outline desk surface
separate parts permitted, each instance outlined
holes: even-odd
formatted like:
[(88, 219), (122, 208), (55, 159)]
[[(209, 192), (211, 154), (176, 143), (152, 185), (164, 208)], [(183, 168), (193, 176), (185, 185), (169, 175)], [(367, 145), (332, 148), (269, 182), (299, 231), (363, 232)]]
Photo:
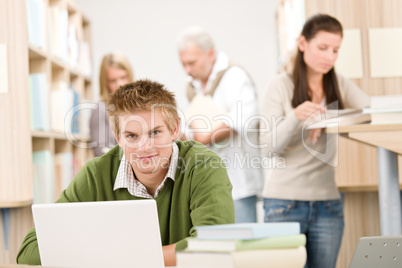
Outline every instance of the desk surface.
[(402, 155), (402, 124), (375, 125), (367, 124), (359, 124), (355, 125), (339, 127), (326, 128), (327, 133), (336, 133), (340, 134), (345, 137), (374, 146), (384, 148), (392, 152)]
[[(37, 267), (41, 267), (43, 266), (34, 266), (26, 265), (10, 264), (0, 264), (0, 268), (30, 268)], [(167, 266), (164, 268), (175, 268), (175, 266)], [(45, 268), (52, 268), (50, 267), (43, 267)]]
[(344, 126), (327, 128), (326, 131), (328, 133), (340, 133), (361, 132), (368, 132), (383, 131), (387, 131), (402, 130), (402, 124), (386, 124), (382, 125), (362, 124), (355, 124), (357, 125)]

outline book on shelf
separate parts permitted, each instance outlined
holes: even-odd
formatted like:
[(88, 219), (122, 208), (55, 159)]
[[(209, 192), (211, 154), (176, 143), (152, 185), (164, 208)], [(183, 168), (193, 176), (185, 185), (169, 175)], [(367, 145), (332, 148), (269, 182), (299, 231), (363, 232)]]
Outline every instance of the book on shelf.
[(92, 75), (92, 71), (91, 54), (90, 45), (88, 42), (84, 41), (83, 40), (80, 44), (80, 66), (81, 70), (86, 77), (91, 77)]
[(197, 234), (197, 239), (212, 239), (216, 240), (239, 239), (258, 239), (262, 238), (279, 236), (292, 235), (300, 234), (300, 226), (299, 222), (271, 222), (267, 223), (245, 223), (229, 224), (215, 225), (199, 226), (195, 227)]
[(32, 154), (33, 164), (34, 178), (33, 186), (34, 184), (34, 203), (50, 203), (54, 202), (56, 198), (55, 195), (56, 187), (54, 181), (54, 160), (50, 151), (48, 150), (42, 150), (40, 151), (34, 151)]
[(243, 240), (239, 239), (225, 240), (208, 240), (193, 238), (188, 238), (186, 251), (207, 251), (218, 252), (239, 251), (244, 250), (265, 249), (269, 249), (292, 248), (296, 248), (300, 246), (304, 246), (306, 243), (306, 236), (303, 234), (297, 234), (295, 235), (291, 235), (270, 237), (259, 239), (253, 239)]
[(80, 97), (78, 92), (71, 88), (71, 89), (73, 93), (73, 99), (72, 112), (73, 112), (71, 125), (71, 129), (72, 133), (74, 133), (79, 134), (80, 132), (80, 108), (79, 110)]
[(49, 100), (49, 88), (47, 78), (45, 73), (34, 73), (29, 75), (29, 86), (30, 108), (31, 130), (50, 131), (50, 123)]
[(77, 32), (77, 27), (73, 23), (69, 23), (68, 26), (68, 57), (70, 66), (74, 68), (78, 68), (79, 60), (79, 42)]
[(303, 268), (306, 262), (307, 256), (306, 250), (304, 246), (300, 246), (295, 248), (268, 249), (222, 252), (200, 252), (180, 251), (176, 253), (177, 263), (177, 268), (244, 268), (264, 268), (268, 267), (277, 268)]
[(73, 173), (73, 156), (72, 152), (61, 152), (55, 154), (55, 167), (56, 189), (56, 193), (59, 194), (65, 189), (66, 189), (72, 180), (74, 176)]
[(68, 62), (69, 54), (69, 47), (68, 34), (69, 30), (68, 17), (68, 13), (67, 9), (61, 8), (58, 6), (49, 6), (50, 12), (50, 38), (51, 48), (50, 50), (52, 55), (60, 59), (65, 62)]
[(27, 14), (28, 38), (29, 43), (39, 48), (47, 50), (47, 38), (46, 9), (45, 2), (42, 0), (26, 0)]
[(52, 130), (62, 133), (69, 132), (76, 133), (80, 133), (80, 113), (78, 107), (79, 101), (80, 103), (79, 95), (72, 87), (68, 88), (66, 82), (60, 82), (56, 87), (51, 93), (52, 107), (52, 119), (51, 126)]

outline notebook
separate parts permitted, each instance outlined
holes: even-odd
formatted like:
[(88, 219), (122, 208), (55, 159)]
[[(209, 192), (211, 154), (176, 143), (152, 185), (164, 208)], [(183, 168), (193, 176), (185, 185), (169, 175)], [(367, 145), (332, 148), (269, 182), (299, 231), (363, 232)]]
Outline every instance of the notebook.
[(57, 267), (137, 267), (160, 268), (164, 266), (156, 203), (155, 200), (137, 200), (131, 201), (88, 202), (45, 204), (34, 204), (32, 207), (42, 266)]

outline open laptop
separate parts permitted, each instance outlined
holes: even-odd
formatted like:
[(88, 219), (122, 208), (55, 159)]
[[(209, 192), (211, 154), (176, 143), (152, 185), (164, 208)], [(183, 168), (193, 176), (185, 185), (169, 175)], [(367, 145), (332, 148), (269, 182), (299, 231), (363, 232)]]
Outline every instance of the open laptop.
[(43, 204), (36, 204), (32, 206), (42, 266), (59, 267), (135, 267), (160, 268), (164, 266), (156, 203), (155, 200), (136, 200), (130, 201), (90, 202)]

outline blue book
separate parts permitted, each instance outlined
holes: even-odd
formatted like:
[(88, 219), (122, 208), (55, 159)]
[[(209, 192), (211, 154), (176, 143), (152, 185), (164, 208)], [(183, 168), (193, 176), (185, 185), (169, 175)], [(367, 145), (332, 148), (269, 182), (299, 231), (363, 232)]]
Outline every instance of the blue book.
[(32, 113), (31, 115), (33, 124), (31, 125), (31, 129), (34, 130), (44, 130), (43, 113), (42, 99), (41, 88), (41, 76), (44, 74), (38, 73), (33, 73), (35, 74), (30, 74), (31, 83), (32, 87), (30, 88), (31, 90), (31, 97), (32, 95), (31, 101)]
[(72, 124), (71, 129), (73, 134), (74, 133), (79, 134), (80, 132), (80, 118), (79, 99), (79, 93), (76, 91), (72, 89), (71, 89), (73, 92), (73, 113)]
[(217, 225), (199, 226), (195, 227), (197, 234), (197, 239), (214, 239), (218, 240), (227, 239), (241, 239), (245, 240), (250, 239), (258, 239), (270, 237), (281, 236), (293, 235), (300, 234), (300, 226), (299, 222), (271, 222), (269, 223), (247, 223), (229, 224)]
[(37, 130), (47, 131), (50, 129), (49, 108), (49, 91), (46, 74), (42, 73), (34, 73), (30, 75), (29, 82), (31, 113), (31, 130)]

